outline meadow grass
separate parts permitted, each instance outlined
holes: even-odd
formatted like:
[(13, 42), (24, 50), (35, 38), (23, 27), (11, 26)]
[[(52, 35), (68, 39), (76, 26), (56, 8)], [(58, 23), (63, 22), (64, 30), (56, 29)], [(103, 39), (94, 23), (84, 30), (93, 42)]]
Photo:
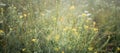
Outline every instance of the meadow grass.
[[(45, 0), (38, 0), (34, 1), (30, 0), (27, 0), (23, 2), (23, 0), (19, 1), (19, 2), (19, 4), (14, 3), (18, 1), (11, 1), (7, 0), (10, 2), (14, 2), (13, 3), (9, 4), (6, 15), (4, 15), (3, 8), (1, 8), (1, 17), (7, 26), (3, 26), (8, 28), (8, 32), (3, 31), (5, 30), (0, 30), (0, 34), (2, 34), (2, 36), (5, 36), (2, 42), (3, 42), (6, 44), (1, 46), (2, 48), (3, 46), (3, 53), (93, 53), (104, 52), (103, 50), (106, 46), (112, 37), (109, 35), (103, 34), (101, 33), (102, 29), (99, 27), (101, 27), (105, 26), (106, 22), (102, 21), (101, 22), (102, 24), (98, 26), (96, 25), (100, 24), (96, 21), (95, 20), (96, 14), (94, 14), (98, 12), (93, 12), (89, 9), (86, 9), (90, 6), (86, 4), (87, 2), (88, 1), (84, 1), (83, 4), (81, 1), (77, 2), (82, 4), (80, 5), (78, 5), (76, 4), (77, 0), (75, 1), (69, 0), (71, 1), (57, 0), (51, 0), (53, 1)], [(107, 17), (108, 13), (106, 16), (103, 16), (98, 14), (96, 15), (101, 16), (101, 20), (105, 17)], [(105, 31), (109, 30), (107, 29), (103, 30)], [(104, 41), (102, 40), (103, 38), (104, 40)], [(53, 3), (54, 1), (54, 5)], [(4, 43), (0, 43), (2, 44)], [(101, 34), (103, 35), (100, 35)], [(119, 47), (118, 48), (119, 50)], [(103, 26), (102, 25), (103, 24)]]

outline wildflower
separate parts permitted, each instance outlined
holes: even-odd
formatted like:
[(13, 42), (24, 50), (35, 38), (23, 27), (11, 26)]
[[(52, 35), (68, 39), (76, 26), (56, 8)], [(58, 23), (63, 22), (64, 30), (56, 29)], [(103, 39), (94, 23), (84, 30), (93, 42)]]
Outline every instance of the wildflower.
[(54, 48), (55, 51), (59, 51), (59, 48)]
[(82, 17), (86, 17), (88, 15), (84, 13), (83, 12)]
[(6, 4), (2, 3), (0, 3), (0, 6), (6, 6)]
[(53, 18), (53, 21), (56, 21), (56, 18)]
[(93, 47), (88, 47), (88, 50), (91, 51), (93, 50)]
[(86, 25), (85, 24), (84, 28), (87, 29), (90, 27)]
[(68, 47), (69, 51), (71, 48), (72, 47)]
[(0, 34), (4, 33), (4, 31), (2, 30), (0, 30)]
[(66, 29), (68, 28), (63, 28), (64, 31), (68, 30)]
[(86, 20), (87, 24), (89, 21), (90, 20)]
[(89, 12), (85, 10), (84, 13), (89, 13)]
[[(1, 22), (0, 20), (0, 24), (2, 24), (3, 23), (3, 19)], [(0, 27), (1, 27), (1, 26), (0, 25)]]
[(49, 41), (51, 37), (51, 35), (47, 35), (49, 36), (45, 38)]
[(82, 29), (82, 27), (77, 27), (80, 29)]
[(58, 19), (62, 22), (64, 19), (62, 18)]
[(75, 28), (73, 28), (72, 31), (76, 32), (77, 29)]
[(120, 47), (117, 47), (117, 50), (120, 51)]
[(12, 8), (16, 9), (18, 8), (14, 7)]
[(60, 37), (60, 35), (56, 35), (55, 37), (55, 41), (58, 41)]
[(28, 16), (26, 15), (28, 14), (23, 14), (24, 17)]
[(78, 34), (77, 30), (75, 33), (74, 31), (75, 35), (79, 35)]
[(3, 10), (3, 8), (0, 8), (0, 10)]
[(111, 36), (108, 36), (108, 38), (111, 38)]
[(97, 51), (93, 52), (96, 53), (97, 53)]
[(87, 18), (87, 20), (92, 20), (92, 18)]
[(36, 42), (38, 40), (36, 39), (32, 39), (32, 42)]
[(26, 49), (27, 48), (23, 48), (22, 51), (25, 51)]
[(66, 31), (71, 28), (68, 27), (63, 28), (64, 31)]
[(28, 13), (29, 16), (31, 13)]
[(10, 32), (11, 31), (14, 29), (10, 28)]
[(97, 25), (96, 24), (96, 22), (93, 22), (93, 26)]
[(89, 13), (85, 15), (90, 16), (92, 15)]
[(87, 23), (91, 23), (92, 22), (92, 18), (87, 18), (86, 21)]
[(45, 5), (48, 3), (44, 2), (44, 6)]
[(75, 6), (73, 5), (68, 9), (72, 10), (75, 9)]
[(22, 14), (19, 18), (23, 18)]
[(2, 7), (1, 9), (2, 13), (4, 10)]
[(64, 51), (61, 52), (64, 53)]
[(41, 13), (42, 16), (46, 15), (42, 13)]
[(82, 15), (78, 15), (78, 17), (82, 17)]
[(98, 31), (98, 28), (93, 28), (94, 31)]

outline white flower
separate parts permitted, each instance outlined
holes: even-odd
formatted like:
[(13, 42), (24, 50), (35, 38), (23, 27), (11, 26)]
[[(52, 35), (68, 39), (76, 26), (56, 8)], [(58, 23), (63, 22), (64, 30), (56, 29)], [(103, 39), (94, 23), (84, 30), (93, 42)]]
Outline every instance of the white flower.
[(85, 10), (84, 13), (89, 13), (89, 12)]
[(87, 18), (87, 20), (92, 20), (92, 18)]
[(82, 17), (82, 15), (78, 15), (78, 17)]
[(6, 4), (0, 3), (0, 6), (6, 6)]
[(90, 12), (89, 14), (88, 12), (87, 16), (91, 16)]

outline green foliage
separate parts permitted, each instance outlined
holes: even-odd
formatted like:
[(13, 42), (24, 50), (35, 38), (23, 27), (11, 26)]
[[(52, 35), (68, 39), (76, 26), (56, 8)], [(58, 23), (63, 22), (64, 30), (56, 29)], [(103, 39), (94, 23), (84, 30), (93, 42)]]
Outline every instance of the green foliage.
[[(119, 45), (120, 44), (118, 41), (120, 40), (119, 36), (120, 34), (119, 29), (119, 19), (120, 19), (118, 10), (119, 11), (120, 10), (119, 3), (115, 3), (119, 0), (112, 1), (102, 0), (88, 0), (90, 1), (84, 0), (86, 1), (80, 0), (55, 0), (34, 0), (36, 1), (30, 0), (4, 0), (0, 1), (4, 3), (9, 6), (6, 7), (0, 6), (0, 31), (0, 53), (93, 53), (106, 52), (110, 52), (107, 47), (109, 47), (109, 43), (115, 48), (114, 51), (110, 51), (113, 52), (118, 52), (119, 50), (118, 44)], [(115, 40), (115, 44), (114, 42)]]

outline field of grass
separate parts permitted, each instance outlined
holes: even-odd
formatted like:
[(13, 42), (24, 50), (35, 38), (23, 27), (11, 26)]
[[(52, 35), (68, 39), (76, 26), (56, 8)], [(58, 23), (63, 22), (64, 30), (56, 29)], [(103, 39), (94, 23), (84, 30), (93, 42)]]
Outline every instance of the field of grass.
[(120, 1), (118, 0), (1, 0), (0, 3), (0, 53), (119, 53), (120, 51), (120, 20)]

